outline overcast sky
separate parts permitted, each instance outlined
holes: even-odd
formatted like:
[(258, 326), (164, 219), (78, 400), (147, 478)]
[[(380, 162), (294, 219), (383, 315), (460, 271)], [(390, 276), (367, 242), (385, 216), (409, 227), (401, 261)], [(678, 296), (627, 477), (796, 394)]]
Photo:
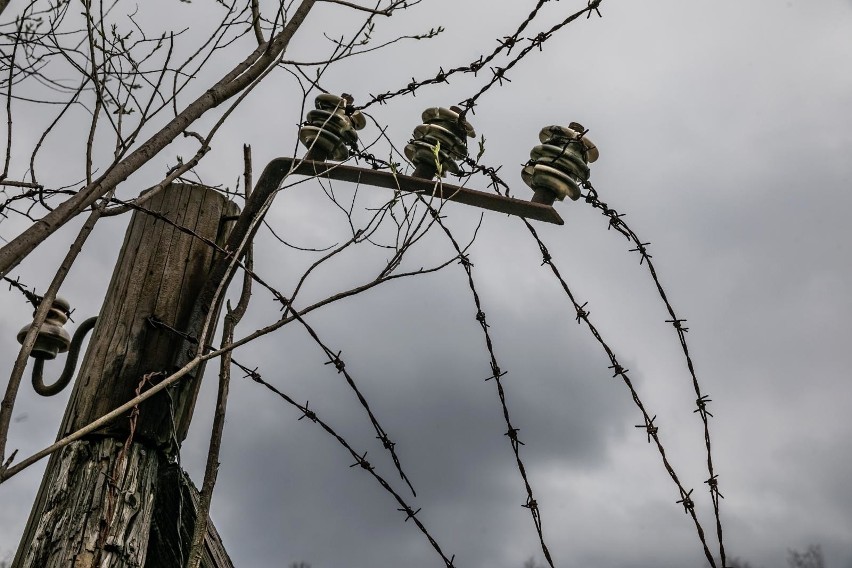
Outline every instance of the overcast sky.
[[(497, 166), (517, 197), (530, 197), (518, 174), (542, 126), (580, 121), (601, 151), (590, 176), (603, 201), (619, 211), (649, 247), (670, 300), (689, 328), (689, 346), (703, 390), (711, 397), (711, 431), (727, 553), (766, 568), (784, 567), (787, 549), (821, 544), (829, 568), (852, 568), (852, 387), (848, 359), (852, 330), (852, 229), (846, 219), (852, 207), (852, 1), (604, 1), (601, 18), (579, 19), (509, 72), (510, 82), (485, 94), (470, 121), (487, 139), (483, 163)], [(707, 565), (697, 537), (655, 449), (637, 427), (642, 417), (587, 328), (576, 323), (572, 308), (520, 220), (488, 211), (469, 257), (505, 380), (508, 406), (523, 443), (521, 453), (541, 510), (545, 539), (559, 568), (697, 567)], [(344, 360), (396, 447), (418, 495), (409, 501), (446, 553), (466, 568), (519, 568), (530, 555), (543, 560), (508, 440), (486, 350), (463, 269), (455, 263), (437, 274), (393, 282), (309, 317), (319, 334)], [(276, 567), (303, 560), (316, 568), (444, 565), (394, 501), (325, 433), (251, 381), (234, 379), (212, 517), (236, 566)], [(556, 203), (565, 226), (535, 224), (558, 267), (634, 380), (685, 487), (694, 487), (700, 518), (716, 551), (701, 427), (683, 355), (653, 283), (630, 244), (582, 201)], [(477, 58), (514, 30), (535, 2), (425, 0), (398, 17), (377, 21), (376, 38), (447, 28), (437, 39), (406, 43), (333, 67), (323, 79), (326, 90), (353, 93), (357, 102)], [(358, 401), (303, 330), (292, 326), (241, 349), (236, 356), (337, 428), (407, 498)], [(232, 188), (241, 170), (241, 143), (251, 143), (257, 172), (272, 158), (292, 152), (300, 91), (287, 73), (279, 72), (254, 93), (220, 135), (213, 154), (198, 171)], [(345, 238), (345, 220), (313, 184), (282, 193), (268, 219), (285, 239), (302, 246), (327, 247)], [(128, 218), (102, 221), (62, 290), (83, 318), (98, 311)], [(475, 93), (489, 77), (487, 70), (368, 110), (403, 145), (425, 107), (453, 105)], [(26, 384), (19, 396), (9, 445), (26, 456), (52, 442), (69, 393), (41, 400)], [(43, 463), (0, 486), (0, 557), (16, 548), (42, 473)], [(351, 31), (356, 14), (327, 4), (311, 15), (292, 43), (292, 58), (317, 59), (331, 48), (321, 34)], [(284, 248), (266, 230), (258, 236), (256, 267), (264, 278), (286, 291), (313, 257)], [(303, 302), (372, 276), (387, 252), (363, 248), (321, 271)], [(215, 380), (206, 380), (182, 462), (200, 486), (215, 395)], [(80, 223), (55, 235), (14, 273), (43, 291)], [(9, 369), (19, 347), (12, 337), (31, 314), (17, 292), (3, 293), (0, 356)], [(430, 266), (454, 255), (446, 239), (437, 233), (411, 250), (406, 267)], [(271, 297), (259, 290), (238, 335), (265, 325), (279, 316)], [(459, 240), (471, 239), (481, 213), (453, 203), (443, 210)], [(586, 4), (580, 0), (550, 2), (525, 36), (533, 36)], [(208, 1), (189, 4), (154, 2), (201, 28)], [(143, 172), (122, 190), (130, 197), (154, 179)], [(383, 190), (364, 190), (359, 205), (380, 203)], [(8, 240), (23, 224), (13, 219), (0, 226)], [(49, 160), (68, 161), (57, 141)], [(379, 134), (372, 123), (360, 135), (369, 142)], [(486, 190), (486, 180), (474, 178), (469, 186)], [(352, 188), (340, 183), (335, 190), (351, 197)], [(180, 147), (162, 158), (173, 164)]]

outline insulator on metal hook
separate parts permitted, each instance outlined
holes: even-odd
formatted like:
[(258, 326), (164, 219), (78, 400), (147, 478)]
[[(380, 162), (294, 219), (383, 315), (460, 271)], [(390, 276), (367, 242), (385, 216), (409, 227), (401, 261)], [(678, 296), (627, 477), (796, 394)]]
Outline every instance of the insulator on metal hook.
[[(67, 351), (71, 342), (71, 336), (63, 327), (67, 320), (70, 313), (70, 304), (62, 298), (56, 296), (43, 323), (38, 330), (36, 340), (32, 350), (30, 356), (36, 359), (50, 360), (55, 358), (58, 353), (63, 353)], [(33, 324), (28, 324), (21, 329), (17, 335), (18, 342), (23, 344), (27, 334)]]
[[(72, 338), (64, 328), (70, 313), (70, 303), (56, 296), (46, 316), (45, 320), (38, 330), (35, 343), (29, 355), (35, 359), (32, 371), (32, 381), (35, 391), (42, 396), (52, 396), (61, 392), (73, 377), (82, 343), (87, 333), (94, 328), (98, 317), (91, 317), (80, 323)], [(58, 353), (63, 353), (67, 351), (68, 355), (61, 375), (53, 384), (45, 385), (43, 377), (43, 370), (44, 360), (54, 360)], [(17, 340), (23, 344), (32, 324), (23, 327), (17, 335)]]
[(580, 198), (580, 186), (589, 179), (590, 171), (588, 164), (594, 162), (599, 156), (599, 151), (595, 146), (584, 134), (585, 130), (581, 124), (573, 122), (567, 127), (553, 125), (543, 128), (539, 134), (541, 144), (533, 148), (530, 154), (530, 159), (522, 169), (521, 176), (524, 182), (535, 191), (532, 202), (551, 204), (557, 199), (561, 201), (567, 196), (574, 200)]
[(306, 121), (300, 129), (299, 134), (299, 140), (308, 148), (307, 159), (322, 161), (328, 160), (341, 161), (349, 157), (349, 146), (356, 146), (358, 139), (356, 131), (363, 129), (367, 121), (360, 111), (348, 112), (346, 108), (350, 108), (354, 100), (350, 95), (337, 96), (330, 94), (320, 94), (315, 99), (315, 109), (307, 113)]
[(462, 116), (462, 110), (457, 107), (433, 107), (425, 110), (422, 114), (423, 123), (414, 129), (413, 137), (405, 147), (404, 152), (408, 160), (415, 166), (414, 177), (431, 179), (437, 174), (443, 178), (447, 172), (459, 173), (460, 169), (456, 161), (468, 157), (467, 138), (475, 137), (474, 128)]

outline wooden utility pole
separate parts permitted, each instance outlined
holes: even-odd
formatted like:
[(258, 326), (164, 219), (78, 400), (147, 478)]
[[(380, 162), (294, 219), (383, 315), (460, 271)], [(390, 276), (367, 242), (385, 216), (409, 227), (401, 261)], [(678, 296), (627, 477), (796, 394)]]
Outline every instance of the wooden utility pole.
[[(203, 372), (202, 364), (187, 377), (138, 406), (138, 410), (52, 455), (12, 566), (16, 568), (174, 568), (184, 565), (193, 528), (197, 493), (174, 460), (186, 434)], [(189, 337), (199, 337), (198, 303), (216, 261), (224, 255), (209, 243), (223, 247), (239, 209), (215, 191), (196, 185), (172, 184), (144, 204), (145, 210), (134, 213), (59, 432), (60, 438), (91, 422), (148, 389), (187, 357), (187, 343), (175, 330)], [(202, 565), (208, 568), (224, 568), (232, 566), (211, 523)], [(219, 312), (219, 304), (201, 310)]]

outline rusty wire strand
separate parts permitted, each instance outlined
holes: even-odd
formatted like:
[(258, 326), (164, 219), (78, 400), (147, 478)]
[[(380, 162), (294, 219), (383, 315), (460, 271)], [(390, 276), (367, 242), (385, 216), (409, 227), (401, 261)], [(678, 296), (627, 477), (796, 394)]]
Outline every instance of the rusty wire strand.
[[(351, 374), (347, 371), (339, 353), (337, 354), (324, 343), (316, 332), (292, 306), (295, 294), (288, 299), (284, 294), (263, 280), (253, 269), (242, 262), (237, 262), (250, 278), (271, 293), (276, 301), (281, 304), (285, 318), (288, 313), (303, 325), (311, 337), (323, 350), (337, 369), (344, 377), (368, 415), (369, 420), (384, 448), (388, 451), (401, 478), (416, 497), (416, 492), (408, 476), (403, 469), (401, 462), (395, 449), (396, 444), (391, 439), (375, 415)], [(178, 230), (200, 240), (221, 254), (230, 255), (227, 251), (213, 241), (198, 234), (194, 231), (171, 220), (162, 214), (130, 202), (122, 202), (134, 209), (163, 221)], [(154, 315), (147, 318), (149, 324), (167, 331), (194, 345), (198, 345), (198, 338), (185, 333), (167, 324)], [(362, 237), (358, 231), (350, 242), (354, 242)], [(204, 348), (210, 352), (214, 347), (209, 345)], [(344, 249), (339, 247), (333, 254)]]
[[(461, 73), (470, 73), (477, 74), (505, 50), (507, 56), (517, 44), (522, 41), (522, 33), (536, 17), (543, 5), (553, 0), (538, 0), (534, 8), (512, 35), (498, 39), (498, 46), (487, 56), (482, 56), (465, 66), (460, 66), (445, 70), (441, 67), (434, 77), (421, 80), (412, 79), (410, 83), (396, 91), (385, 92), (377, 95), (369, 95), (371, 99), (362, 105), (355, 106), (350, 110), (363, 110), (377, 103), (384, 104), (389, 100), (402, 95), (413, 94), (420, 88), (427, 85), (447, 83), (450, 76)], [(603, 0), (590, 0), (587, 7), (573, 14), (552, 27), (547, 31), (527, 39), (530, 43), (523, 48), (516, 57), (504, 67), (491, 67), (492, 77), (480, 91), (460, 104), (464, 109), (464, 113), (472, 110), (476, 100), (496, 83), (502, 84), (502, 81), (508, 81), (505, 73), (536, 47), (541, 49), (543, 44), (555, 33), (584, 14), (591, 15), (594, 11), (600, 17), (599, 6)]]
[[(610, 367), (614, 372), (613, 377), (620, 377), (630, 392), (634, 402), (641, 413), (646, 424), (651, 425), (654, 419), (650, 415), (641, 399), (628, 374), (628, 370), (620, 364), (613, 350), (606, 342), (589, 318), (589, 314), (576, 299), (570, 288), (553, 261), (552, 256), (532, 225), (524, 218), (524, 223), (537, 244), (542, 255), (542, 265), (547, 265), (559, 282), (574, 308), (578, 319), (584, 322), (594, 337), (604, 350), (611, 363)], [(654, 442), (662, 459), (665, 468), (680, 493), (680, 499), (676, 502), (683, 505), (686, 513), (692, 518), (706, 557), (711, 567), (716, 568), (716, 562), (707, 544), (703, 527), (699, 521), (692, 501), (689, 497), (692, 490), (685, 489), (669, 460), (659, 435), (658, 427), (654, 426), (646, 429), (648, 435)]]
[[(315, 331), (296, 310), (289, 306), (287, 301), (288, 310), (294, 318), (302, 324), (314, 340), (324, 351), (330, 359), (328, 363), (332, 363), (338, 371), (344, 375), (350, 387), (355, 393), (360, 403), (367, 413), (371, 423), (382, 445), (390, 454), (395, 467), (401, 478), (407, 485), (415, 497), (416, 492), (403, 469), (395, 449), (396, 443), (392, 442), (370, 407), (368, 402), (359, 389), (351, 375), (345, 368), (345, 364), (340, 357), (340, 353), (335, 354), (320, 338)], [(198, 338), (181, 331), (152, 315), (147, 318), (148, 324), (156, 328), (162, 329), (194, 345), (198, 345)], [(211, 351), (215, 348), (211, 345), (207, 345), (205, 351)], [(258, 281), (251, 273), (252, 280)]]
[[(518, 55), (503, 67), (491, 67), (492, 78), (473, 96), (458, 103), (464, 110), (460, 115), (460, 120), (464, 119), (467, 112), (473, 112), (477, 100), (495, 84), (502, 86), (503, 81), (511, 82), (506, 76), (506, 72), (512, 68), (528, 54), (537, 47), (541, 50), (543, 43), (561, 29), (577, 19), (585, 13), (588, 17), (594, 12), (601, 16), (598, 8), (602, 0), (590, 0), (587, 7), (571, 15), (552, 27), (547, 31), (529, 39), (530, 43), (522, 48)], [(518, 40), (517, 35), (510, 38), (509, 50)], [(538, 10), (542, 1), (535, 9)], [(546, 2), (551, 0), (543, 0)]]
[[(707, 409), (707, 403), (712, 401), (706, 394), (702, 394), (684, 335), (689, 329), (683, 326), (686, 320), (676, 315), (659, 278), (648, 251), (650, 243), (644, 242), (636, 235), (623, 219), (624, 215), (617, 212), (598, 200), (596, 189), (587, 181), (583, 186), (589, 191), (584, 197), (587, 202), (610, 218), (608, 228), (615, 229), (636, 245), (631, 251), (641, 253), (640, 264), (646, 264), (661, 298), (671, 318), (666, 322), (672, 324), (678, 335), (696, 393), (696, 410), (703, 422), (709, 477), (704, 483), (708, 485), (713, 505), (721, 565), (726, 567), (726, 556), (723, 543), (723, 534), (719, 508), (719, 499), (723, 498), (718, 488), (718, 477), (713, 467), (709, 428), (707, 417), (712, 415)], [(660, 454), (667, 471), (677, 487), (681, 498), (677, 503), (681, 504), (693, 520), (706, 557), (713, 568), (717, 566), (707, 544), (703, 528), (695, 512), (690, 490), (684, 488), (668, 459), (658, 434), (659, 428), (653, 423), (657, 416), (650, 416), (627, 374), (628, 370), (619, 363), (613, 351), (604, 340), (589, 318), (590, 313), (586, 308), (588, 301), (580, 304), (576, 299), (554, 263), (551, 255), (533, 227), (527, 220), (523, 219), (524, 223), (539, 247), (542, 257), (542, 265), (548, 265), (572, 303), (576, 314), (575, 318), (578, 323), (586, 323), (591, 333), (604, 349), (611, 362), (614, 377), (621, 377), (628, 388), (635, 403), (642, 413), (645, 423), (636, 427), (645, 429), (649, 441), (653, 440)], [(480, 173), (489, 178), (491, 187), (499, 195), (502, 187), (505, 194), (509, 195), (509, 185), (497, 175), (499, 168), (486, 167), (467, 157), (463, 162), (474, 172)]]
[[(372, 411), (367, 400), (360, 391), (351, 375), (345, 369), (345, 364), (340, 357), (340, 353), (336, 354), (323, 343), (313, 328), (306, 323), (299, 313), (292, 309), (288, 309), (294, 318), (302, 324), (317, 344), (323, 349), (331, 360), (325, 364), (332, 363), (339, 373), (343, 373), (349, 385), (355, 393), (361, 405), (367, 412), (372, 425), (377, 434), (377, 438), (382, 442), (382, 446), (390, 453), (393, 463), (401, 478), (407, 485), (415, 497), (416, 492), (404, 471), (395, 449), (396, 443), (391, 441), (388, 435)], [(198, 345), (198, 338), (177, 329), (164, 322), (155, 316), (149, 316), (146, 321), (153, 327), (167, 331), (194, 345)], [(212, 351), (214, 346), (208, 345), (204, 350)]]
[(403, 469), (400, 461), (395, 450), (396, 443), (391, 441), (387, 433), (381, 425), (371, 409), (368, 402), (359, 389), (350, 373), (346, 370), (346, 365), (341, 357), (342, 351), (335, 352), (324, 343), (313, 328), (294, 310), (290, 309), (291, 312), (325, 353), (329, 359), (325, 364), (330, 364), (334, 366), (338, 373), (343, 375), (350, 387), (356, 395), (361, 405), (367, 413), (372, 426), (377, 434), (376, 438), (381, 441), (382, 445), (390, 454), (395, 467), (401, 478), (407, 485), (415, 497), (416, 491)]
[[(129, 426), (127, 435), (115, 460), (112, 470), (106, 480), (107, 485), (106, 502), (103, 516), (98, 528), (96, 552), (93, 564), (99, 563), (102, 555), (105, 551), (105, 544), (111, 535), (110, 530), (120, 490), (118, 482), (123, 472), (127, 455), (134, 443), (136, 429), (140, 412), (138, 403), (133, 408), (128, 416)], [(162, 372), (151, 372), (144, 374), (134, 390), (135, 395), (139, 396), (146, 385), (150, 385), (154, 379), (166, 375)]]
[(715, 472), (712, 455), (708, 416), (714, 416), (707, 409), (707, 403), (712, 402), (708, 395), (702, 393), (686, 339), (688, 328), (683, 325), (687, 320), (677, 316), (658, 275), (647, 248), (651, 244), (642, 241), (624, 220), (624, 214), (620, 214), (598, 198), (598, 193), (589, 181), (584, 184), (587, 192), (583, 199), (595, 209), (599, 209), (603, 215), (609, 218), (608, 230), (615, 229), (635, 244), (635, 248), (629, 250), (640, 254), (640, 264), (645, 264), (659, 294), (671, 319), (665, 321), (671, 323), (677, 334), (692, 382), (696, 397), (696, 408), (694, 412), (699, 414), (703, 425), (706, 453), (707, 468), (709, 477), (705, 482), (708, 486), (713, 506), (722, 567), (726, 566), (726, 555), (723, 542), (723, 533), (720, 512), (719, 499), (723, 498), (718, 488), (718, 476)]
[(9, 284), (9, 288), (10, 292), (14, 288), (20, 291), (31, 305), (35, 308), (37, 308), (43, 298), (30, 289), (30, 287), (20, 282), (20, 278), (18, 277), (14, 279), (4, 276), (3, 280)]
[(472, 269), (473, 265), (468, 256), (464, 253), (455, 237), (441, 220), (439, 212), (424, 200), (430, 212), (438, 224), (443, 230), (458, 254), (459, 262), (465, 271), (476, 309), (475, 318), (482, 330), (490, 360), (491, 374), (485, 381), (494, 380), (507, 430), (504, 435), (508, 437), (516, 460), (517, 467), (523, 481), (528, 499), (522, 506), (529, 509), (540, 543), (542, 552), (550, 567), (555, 568), (551, 555), (544, 538), (541, 517), (538, 503), (534, 496), (532, 487), (529, 481), (524, 463), (520, 455), (520, 446), (524, 445), (518, 437), (519, 429), (514, 426), (511, 419), (502, 379), (507, 373), (500, 368), (496, 356), (486, 316), (473, 278)]
[(413, 510), (402, 497), (376, 470), (366, 459), (366, 453), (360, 454), (338, 433), (326, 422), (319, 417), (314, 409), (309, 408), (308, 402), (302, 405), (263, 379), (256, 369), (249, 368), (232, 358), (232, 363), (245, 373), (245, 377), (265, 387), (302, 413), (298, 420), (307, 418), (312, 422), (317, 424), (330, 435), (351, 454), (355, 461), (350, 467), (358, 466), (369, 474), (378, 482), (380, 486), (394, 498), (400, 506), (398, 510), (406, 514), (404, 523), (411, 519), (441, 557), (447, 568), (455, 568), (453, 563), (454, 555), (448, 558), (435, 539), (416, 515), (421, 509)]

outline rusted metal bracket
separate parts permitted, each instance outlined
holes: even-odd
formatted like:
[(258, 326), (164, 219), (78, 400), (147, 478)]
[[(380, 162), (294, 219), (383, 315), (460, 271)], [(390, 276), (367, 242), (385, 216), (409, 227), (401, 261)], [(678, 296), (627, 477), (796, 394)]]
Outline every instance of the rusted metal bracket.
[(332, 162), (316, 161), (304, 159), (278, 158), (277, 161), (293, 175), (318, 176), (336, 180), (392, 189), (435, 197), (489, 210), (560, 225), (564, 224), (563, 220), (552, 206), (448, 184), (382, 170), (364, 169)]

